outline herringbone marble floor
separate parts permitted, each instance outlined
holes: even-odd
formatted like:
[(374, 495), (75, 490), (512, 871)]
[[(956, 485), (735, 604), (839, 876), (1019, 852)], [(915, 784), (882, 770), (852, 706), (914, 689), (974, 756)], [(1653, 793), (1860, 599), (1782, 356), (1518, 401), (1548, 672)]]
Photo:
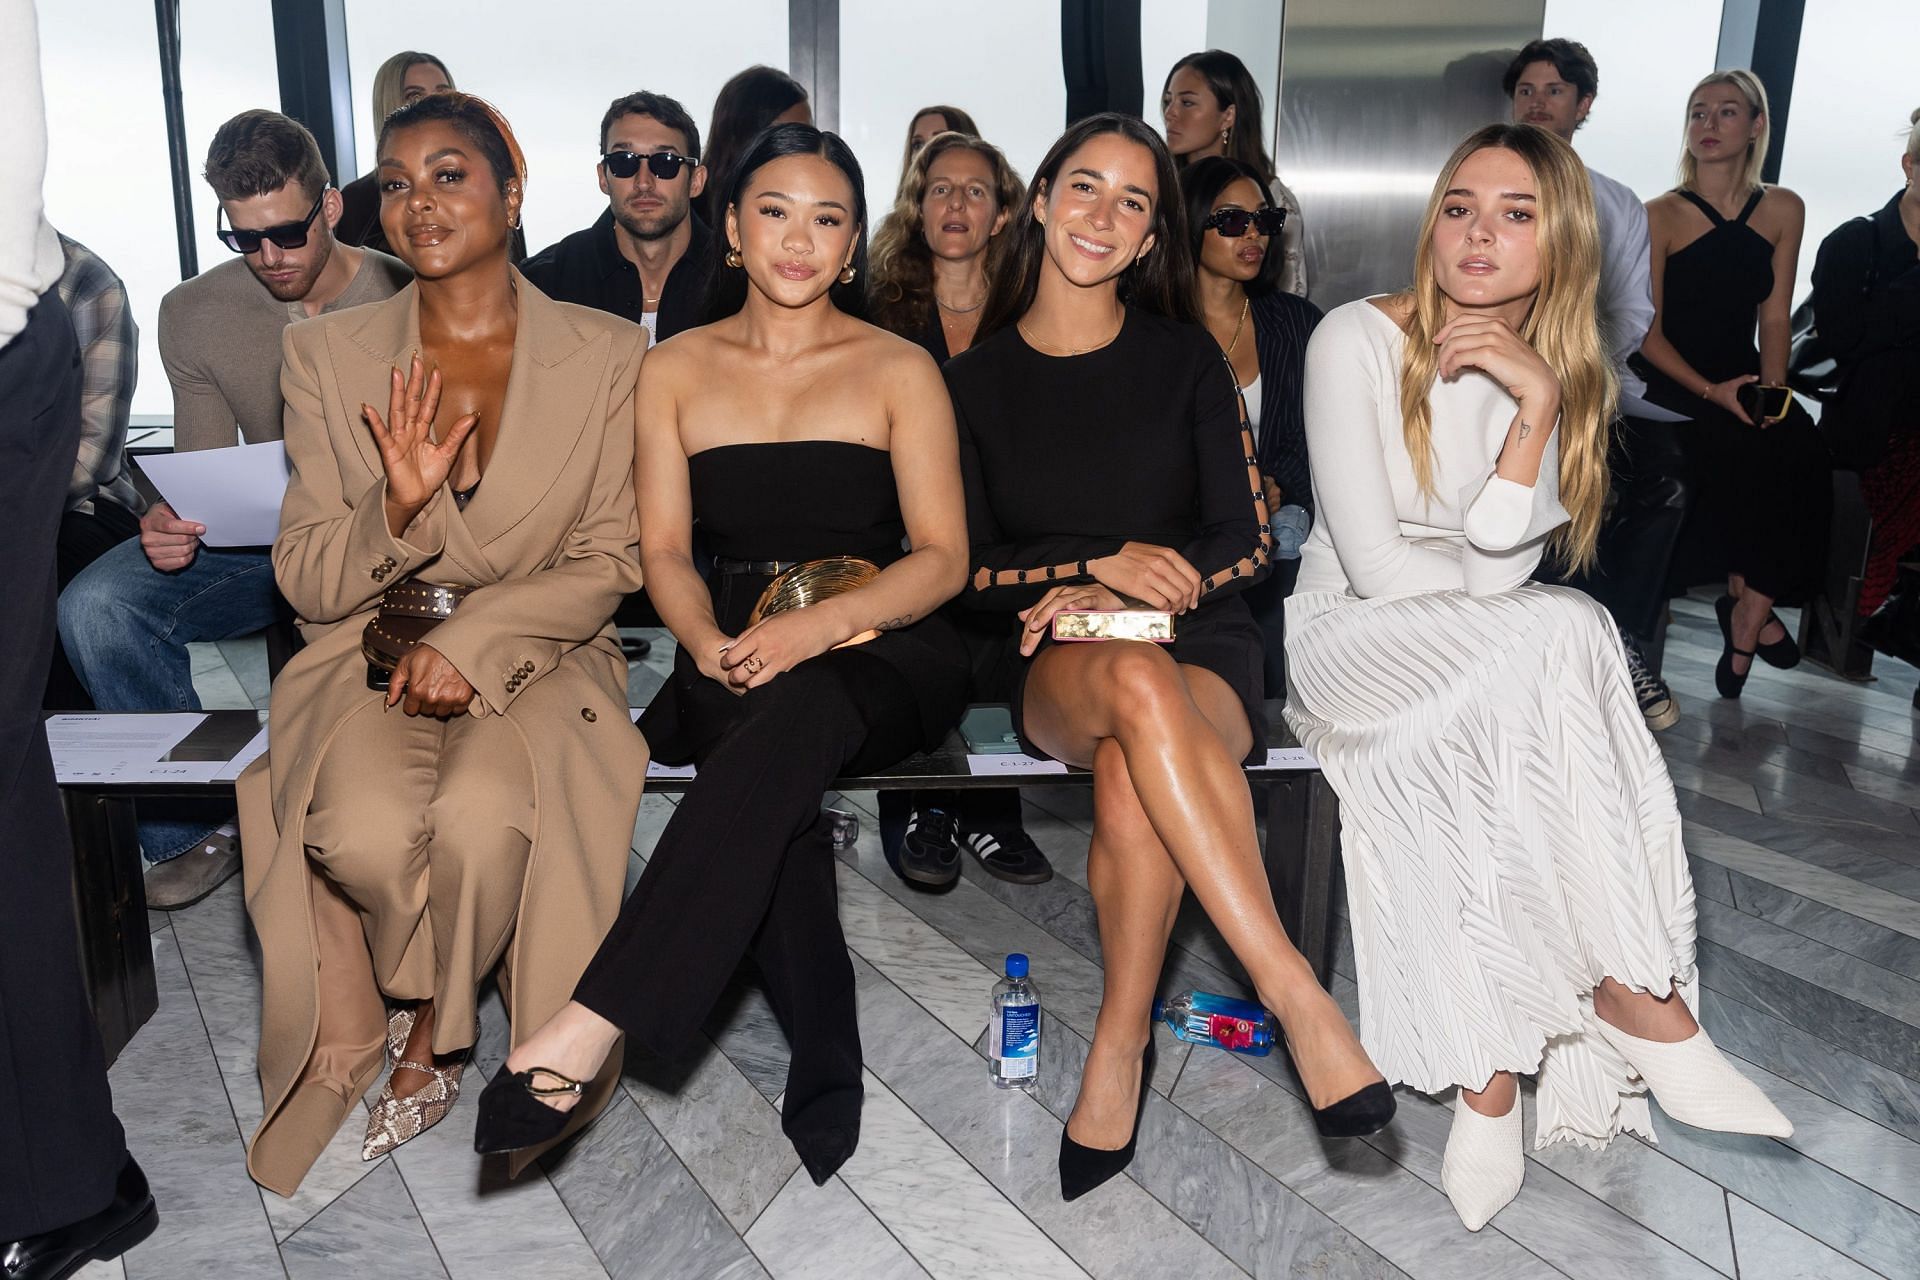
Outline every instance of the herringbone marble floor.
[[(863, 835), (839, 866), (843, 918), (859, 977), (868, 1092), (861, 1149), (837, 1179), (814, 1189), (778, 1131), (785, 1046), (760, 995), (746, 984), (729, 994), (694, 1062), (632, 1064), (623, 1095), (574, 1148), (513, 1184), (471, 1154), (471, 1093), (442, 1126), (371, 1166), (358, 1160), (360, 1133), (343, 1131), (292, 1201), (259, 1190), (244, 1174), (242, 1140), (258, 1119), (256, 970), (237, 881), (192, 910), (154, 918), (162, 1006), (112, 1069), (117, 1105), (163, 1208), (159, 1234), (117, 1264), (85, 1272), (144, 1280), (244, 1277), (887, 1277), (1092, 1276), (1737, 1277), (1741, 1280), (1920, 1276), (1920, 773), (1912, 669), (1881, 659), (1877, 684), (1851, 685), (1811, 668), (1757, 672), (1738, 705), (1712, 696), (1718, 635), (1703, 601), (1679, 601), (1665, 665), (1685, 714), (1661, 739), (1679, 792), (1698, 887), (1704, 1024), (1796, 1122), (1789, 1143), (1699, 1133), (1658, 1118), (1659, 1145), (1624, 1138), (1600, 1154), (1560, 1147), (1531, 1156), (1524, 1192), (1478, 1236), (1462, 1231), (1436, 1183), (1448, 1117), (1442, 1104), (1406, 1094), (1394, 1129), (1368, 1142), (1322, 1146), (1282, 1062), (1197, 1051), (1166, 1038), (1131, 1175), (1070, 1206), (1060, 1201), (1053, 1162), (1098, 999), (1099, 953), (1084, 875), (1089, 810), (1084, 793), (1043, 794), (1027, 819), (1061, 873), (1049, 885), (1019, 889), (969, 872), (947, 895), (914, 893), (887, 872), (874, 836), (871, 795), (844, 798), (865, 815)], [(1045, 1087), (1035, 1096), (993, 1090), (979, 1049), (997, 964), (1009, 950), (1028, 951), (1047, 1007)], [(1239, 989), (1216, 935), (1190, 910), (1177, 934), (1165, 986)], [(265, 697), (260, 656), (241, 645), (203, 653), (197, 674), (213, 705), (248, 705)], [(505, 1021), (491, 999), (478, 1060), (489, 1075), (503, 1054)], [(635, 875), (671, 807), (650, 798), (635, 833)], [(1336, 993), (1353, 1010), (1352, 962), (1343, 936)], [(665, 670), (663, 643), (634, 680), (643, 696)]]

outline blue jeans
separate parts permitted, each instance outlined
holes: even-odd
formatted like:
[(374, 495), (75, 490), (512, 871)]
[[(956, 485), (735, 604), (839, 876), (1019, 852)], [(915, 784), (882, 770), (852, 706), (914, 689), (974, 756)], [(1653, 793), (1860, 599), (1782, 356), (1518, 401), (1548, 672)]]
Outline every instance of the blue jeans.
[[(64, 650), (98, 709), (105, 711), (199, 711), (200, 703), (192, 683), (187, 643), (227, 639), (259, 632), (276, 621), (277, 597), (273, 571), (266, 549), (217, 549), (203, 546), (190, 566), (172, 574), (154, 570), (136, 538), (113, 547), (71, 581), (59, 597), (58, 622)], [(194, 848), (232, 815), (231, 805), (201, 801), (143, 801), (139, 837), (146, 860), (160, 863)]]

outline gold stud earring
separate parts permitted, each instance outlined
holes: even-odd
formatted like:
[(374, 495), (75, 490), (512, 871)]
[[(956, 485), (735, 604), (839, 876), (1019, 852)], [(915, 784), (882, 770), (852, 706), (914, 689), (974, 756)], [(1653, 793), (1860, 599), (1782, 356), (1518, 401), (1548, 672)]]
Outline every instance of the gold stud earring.
[(728, 267), (737, 269), (743, 267), (743, 258), (738, 248), (729, 250), (724, 259), (725, 263)]
[(857, 269), (849, 263), (838, 276), (839, 283), (843, 285), (851, 285), (857, 276)]

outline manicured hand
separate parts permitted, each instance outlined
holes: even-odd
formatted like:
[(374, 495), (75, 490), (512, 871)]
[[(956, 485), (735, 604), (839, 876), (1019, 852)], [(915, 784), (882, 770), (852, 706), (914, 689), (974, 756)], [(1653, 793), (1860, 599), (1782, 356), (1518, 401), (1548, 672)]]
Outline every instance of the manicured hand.
[(405, 377), (397, 367), (392, 371), (389, 410), (385, 419), (370, 405), (361, 405), (363, 416), (376, 441), (387, 480), (387, 499), (390, 521), (403, 515), (398, 528), (404, 529), (447, 480), (459, 452), (476, 425), (478, 414), (463, 415), (436, 441), (433, 426), (441, 398), (442, 380), (439, 370), (427, 373), (419, 356), (415, 354)]
[(1114, 555), (1088, 561), (1088, 568), (1096, 580), (1120, 596), (1137, 599), (1156, 609), (1177, 613), (1198, 605), (1203, 579), (1180, 553), (1170, 548), (1139, 542), (1128, 542)]
[(159, 502), (151, 506), (140, 521), (140, 542), (143, 551), (155, 569), (162, 572), (176, 572), (189, 566), (194, 560), (201, 545), (200, 537), (205, 531), (205, 525), (180, 519), (167, 503)]
[(1034, 653), (1050, 626), (1055, 614), (1062, 611), (1097, 610), (1113, 610), (1127, 608), (1127, 603), (1107, 587), (1097, 583), (1063, 585), (1051, 589), (1035, 604), (1019, 613), (1023, 626), (1020, 633), (1020, 654), (1028, 658)]
[(402, 658), (391, 677), (386, 703), (389, 708), (399, 704), (406, 715), (425, 715), (443, 718), (465, 713), (475, 695), (474, 688), (445, 656), (428, 644), (418, 644)]
[(831, 649), (848, 638), (836, 615), (822, 603), (786, 611), (765, 619), (739, 634), (720, 659), (727, 683), (739, 691), (760, 687), (781, 673)]
[(1466, 314), (1444, 325), (1433, 338), (1439, 348), (1439, 375), (1450, 381), (1467, 368), (1477, 368), (1499, 381), (1523, 408), (1539, 412), (1549, 409), (1557, 413), (1561, 397), (1560, 381), (1551, 367), (1503, 318)]

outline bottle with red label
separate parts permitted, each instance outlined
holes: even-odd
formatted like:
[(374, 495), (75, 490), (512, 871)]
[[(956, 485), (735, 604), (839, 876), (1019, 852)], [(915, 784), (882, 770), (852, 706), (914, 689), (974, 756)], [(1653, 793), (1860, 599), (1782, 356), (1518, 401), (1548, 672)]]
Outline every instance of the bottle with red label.
[(1266, 1056), (1271, 1052), (1279, 1032), (1278, 1024), (1272, 1014), (1259, 1004), (1212, 993), (1188, 991), (1155, 1004), (1154, 1017), (1167, 1025), (1177, 1037), (1190, 1043), (1213, 1046), (1250, 1056)]

